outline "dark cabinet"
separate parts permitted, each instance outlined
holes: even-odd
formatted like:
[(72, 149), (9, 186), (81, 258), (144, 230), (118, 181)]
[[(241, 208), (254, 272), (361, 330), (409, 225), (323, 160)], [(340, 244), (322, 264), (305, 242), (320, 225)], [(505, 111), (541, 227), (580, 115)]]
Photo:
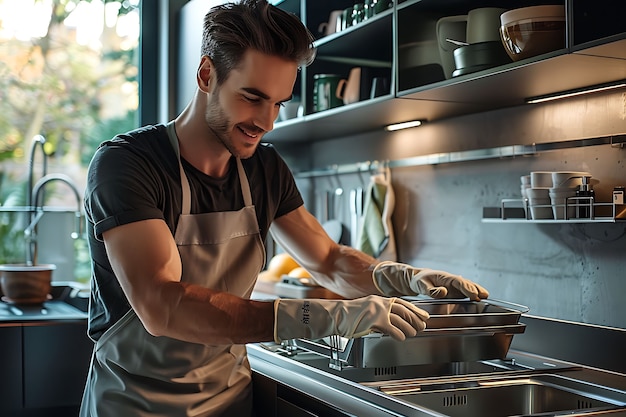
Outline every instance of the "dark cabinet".
[(87, 336), (85, 322), (73, 322), (71, 323), (56, 323), (52, 325), (28, 326), (23, 328), (24, 336), (24, 408), (38, 408), (72, 406), (80, 404), (85, 383), (93, 344)]
[(287, 386), (273, 379), (259, 373), (253, 371), (253, 381), (256, 416), (262, 417), (354, 417), (354, 414), (343, 411), (321, 399), (312, 396)]
[(23, 384), (22, 365), (22, 336), (21, 327), (0, 327), (0, 367), (2, 374), (0, 381), (0, 414), (3, 415), (1, 410), (6, 409), (17, 409), (22, 407)]
[(32, 416), (45, 417), (59, 416), (70, 417), (77, 414), (80, 404), (89, 366), (93, 344), (87, 335), (87, 320), (68, 320), (66, 321), (44, 321), (6, 324), (0, 327), (0, 368), (2, 372), (0, 395), (0, 415), (7, 415), (13, 417), (28, 417)]

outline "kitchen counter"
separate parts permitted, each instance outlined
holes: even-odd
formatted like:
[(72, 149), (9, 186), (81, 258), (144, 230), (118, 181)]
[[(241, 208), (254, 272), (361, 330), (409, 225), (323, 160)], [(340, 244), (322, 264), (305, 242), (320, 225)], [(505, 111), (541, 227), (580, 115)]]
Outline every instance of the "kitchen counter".
[[(626, 416), (626, 374), (527, 351), (511, 348), (505, 359), (460, 363), (423, 365), (385, 369), (349, 368), (338, 370), (329, 368), (328, 358), (309, 352), (273, 344), (248, 344), (249, 359), (254, 372), (257, 409), (266, 410), (268, 416), (458, 416), (502, 416), (515, 414), (498, 414), (498, 408), (514, 407), (517, 402), (528, 402), (518, 407), (537, 407), (536, 401), (556, 401), (545, 399), (550, 395), (576, 401), (574, 407), (585, 411), (576, 412), (570, 411), (560, 415), (589, 415)], [(557, 332), (560, 341), (568, 343), (568, 327), (559, 323), (542, 323), (541, 318), (529, 318), (529, 327), (534, 327), (526, 334), (516, 335), (520, 340), (519, 346), (532, 346), (532, 338), (544, 334), (535, 330), (550, 325), (560, 325), (565, 332)], [(435, 411), (439, 403), (427, 406), (430, 396), (436, 396), (454, 387), (444, 399), (450, 414)], [(594, 341), (590, 339), (578, 339), (578, 344), (584, 353), (583, 341), (593, 349)], [(481, 400), (475, 395), (481, 391), (491, 394)], [(490, 409), (473, 412), (477, 404)], [(541, 348), (546, 341), (538, 341), (536, 347)], [(594, 351), (596, 356), (602, 356), (602, 349)], [(619, 339), (614, 339), (618, 346), (624, 346)], [(509, 391), (516, 393), (509, 398), (505, 393)], [(536, 410), (523, 415), (538, 415)], [(580, 337), (580, 329), (573, 336)], [(497, 394), (488, 390), (499, 390)]]

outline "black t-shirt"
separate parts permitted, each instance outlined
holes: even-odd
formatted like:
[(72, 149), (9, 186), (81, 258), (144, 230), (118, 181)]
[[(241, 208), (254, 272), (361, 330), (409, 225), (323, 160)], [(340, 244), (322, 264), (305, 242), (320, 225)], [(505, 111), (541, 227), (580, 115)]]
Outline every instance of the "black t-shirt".
[[(89, 334), (95, 340), (129, 310), (130, 306), (113, 272), (101, 237), (103, 232), (120, 225), (148, 219), (163, 219), (174, 234), (182, 204), (182, 194), (178, 161), (167, 134), (165, 125), (160, 124), (141, 128), (116, 137), (101, 144), (94, 155), (88, 171), (85, 204), (88, 226), (88, 239), (92, 262), (92, 277), (89, 322)], [(301, 206), (303, 201), (290, 170), (272, 145), (262, 143), (251, 158), (242, 161), (249, 182), (262, 239), (266, 238), (273, 220)], [(191, 188), (191, 214), (199, 213), (240, 210), (244, 205), (235, 158), (231, 158), (227, 174), (222, 178), (213, 178), (199, 171), (183, 159), (182, 163)]]

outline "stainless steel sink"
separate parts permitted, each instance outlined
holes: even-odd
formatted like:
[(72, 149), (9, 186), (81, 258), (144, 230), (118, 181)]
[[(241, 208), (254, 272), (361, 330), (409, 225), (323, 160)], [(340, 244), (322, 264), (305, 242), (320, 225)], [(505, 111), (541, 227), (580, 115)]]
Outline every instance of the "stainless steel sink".
[(471, 375), (511, 371), (514, 366), (503, 362), (495, 361), (491, 363), (479, 361), (467, 362), (438, 363), (425, 365), (376, 367), (370, 368), (359, 368), (349, 367), (339, 370), (329, 367), (329, 358), (313, 353), (301, 352), (289, 357), (298, 362), (361, 384), (377, 387), (379, 384), (371, 382), (376, 382), (420, 377), (419, 378), (446, 376)]
[(471, 417), (475, 416), (488, 417), (558, 415), (571, 415), (577, 412), (581, 415), (626, 407), (626, 392), (585, 382), (556, 374), (539, 374), (537, 375), (500, 378), (496, 377), (444, 379), (432, 380), (420, 385), (414, 381), (410, 384), (396, 384), (380, 388), (385, 392), (397, 398), (451, 417)]

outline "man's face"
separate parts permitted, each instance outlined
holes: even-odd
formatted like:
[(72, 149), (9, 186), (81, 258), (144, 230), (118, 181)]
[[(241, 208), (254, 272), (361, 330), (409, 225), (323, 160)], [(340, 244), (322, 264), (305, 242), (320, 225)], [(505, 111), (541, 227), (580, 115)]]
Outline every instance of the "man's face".
[(266, 55), (254, 50), (249, 49), (244, 55), (239, 66), (230, 73), (222, 85), (216, 87), (210, 96), (206, 114), (206, 120), (208, 125), (222, 143), (233, 155), (244, 159), (252, 156), (262, 137), (265, 133), (273, 129), (273, 124), (278, 114), (280, 106), (291, 98), (298, 67), (296, 63), (278, 57)]

